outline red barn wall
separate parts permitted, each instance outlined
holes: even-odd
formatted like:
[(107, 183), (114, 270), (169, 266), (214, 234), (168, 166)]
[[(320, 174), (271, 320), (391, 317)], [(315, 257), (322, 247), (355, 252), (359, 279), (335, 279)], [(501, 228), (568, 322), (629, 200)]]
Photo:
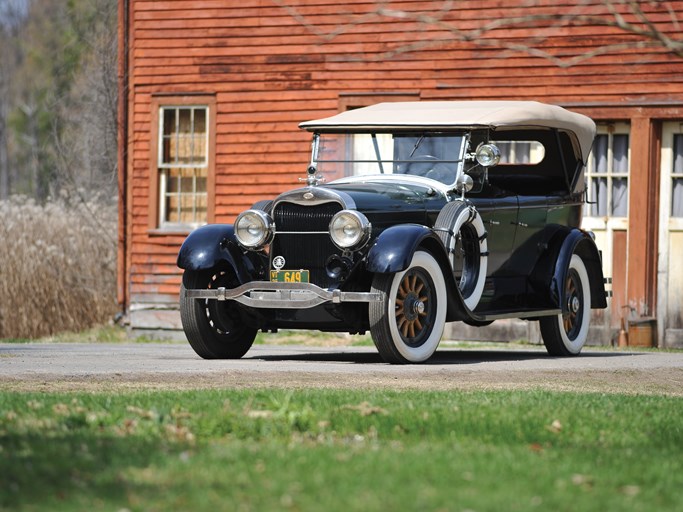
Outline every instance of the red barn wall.
[[(215, 183), (211, 221), (228, 222), (254, 202), (298, 185), (296, 179), (304, 174), (309, 157), (309, 135), (296, 127), (299, 122), (330, 115), (349, 107), (396, 99), (528, 99), (563, 105), (601, 120), (640, 120), (633, 125), (632, 140), (645, 133), (644, 147), (631, 157), (643, 168), (633, 182), (631, 203), (656, 216), (657, 204), (653, 199), (653, 157), (647, 145), (656, 135), (658, 121), (683, 117), (683, 59), (650, 44), (630, 51), (617, 46), (607, 54), (596, 50), (604, 45), (618, 45), (640, 40), (618, 29), (591, 25), (574, 26), (540, 19), (475, 35), (474, 30), (500, 19), (570, 13), (587, 2), (546, 0), (522, 3), (497, 0), (455, 1), (451, 12), (440, 13), (444, 2), (348, 0), (342, 3), (325, 0), (223, 0), (195, 1), (120, 0), (122, 122), (126, 122), (121, 160), (123, 188), (119, 296), (135, 328), (177, 325), (175, 307), (181, 274), (174, 261), (186, 233), (160, 233), (150, 223), (150, 201), (154, 198), (151, 159), (155, 124), (154, 99), (168, 95), (208, 94), (215, 98)], [(657, 234), (639, 217), (631, 221), (629, 233), (635, 275), (628, 275), (629, 298), (654, 301), (656, 292), (649, 280), (656, 271), (644, 240)], [(641, 5), (662, 32), (674, 36), (680, 29), (669, 11), (650, 1)], [(609, 17), (601, 0), (584, 7), (588, 14)], [(376, 12), (380, 4), (408, 15)], [(683, 12), (683, 2), (670, 2), (676, 14)], [(514, 45), (534, 46), (522, 50)]]

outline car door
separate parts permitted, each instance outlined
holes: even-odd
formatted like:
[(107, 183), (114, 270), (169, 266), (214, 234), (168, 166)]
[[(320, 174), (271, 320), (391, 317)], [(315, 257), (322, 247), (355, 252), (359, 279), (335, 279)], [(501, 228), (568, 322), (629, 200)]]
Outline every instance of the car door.
[(516, 226), (512, 253), (508, 262), (510, 274), (517, 276), (528, 276), (534, 267), (543, 247), (542, 232), (546, 225), (548, 204), (547, 197), (543, 195), (528, 196), (524, 195), (518, 195), (518, 205), (519, 203), (517, 218), (515, 222)]
[(488, 276), (504, 276), (508, 270), (507, 263), (513, 250), (517, 227), (518, 207), (518, 197), (514, 194), (503, 194), (492, 199), (492, 206), (486, 214), (481, 215), (488, 233), (488, 248), (489, 252), (488, 269)]

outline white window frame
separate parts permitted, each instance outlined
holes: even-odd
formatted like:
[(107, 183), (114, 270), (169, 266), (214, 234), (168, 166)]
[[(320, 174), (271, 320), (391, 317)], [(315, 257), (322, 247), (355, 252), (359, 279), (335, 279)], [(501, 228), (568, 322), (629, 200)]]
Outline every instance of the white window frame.
[(666, 206), (668, 210), (666, 217), (671, 220), (675, 219), (678, 224), (683, 223), (683, 215), (674, 215), (673, 209), (674, 191), (674, 180), (683, 180), (683, 170), (676, 172), (674, 168), (674, 142), (676, 138), (683, 140), (683, 122), (678, 124), (678, 129), (669, 129), (665, 135), (672, 139), (665, 142), (666, 153), (664, 153), (663, 158), (669, 158), (670, 162), (666, 162), (668, 173), (667, 181), (668, 179), (667, 187), (661, 191), (666, 193)]
[[(598, 125), (597, 130), (598, 134), (608, 135), (608, 151), (607, 158), (608, 168), (607, 173), (601, 173), (599, 177), (608, 177), (608, 197), (607, 210), (608, 216), (590, 216), (591, 204), (585, 203), (582, 224), (582, 228), (594, 232), (599, 247), (603, 252), (603, 270), (606, 276), (613, 276), (614, 240), (614, 231), (628, 231), (628, 217), (616, 217), (609, 215), (611, 211), (611, 193), (612, 187), (611, 178), (616, 177), (620, 178), (627, 177), (627, 191), (630, 184), (631, 154), (631, 136), (630, 123), (603, 123)], [(613, 173), (613, 138), (615, 134), (624, 134), (629, 136), (628, 161), (628, 173)], [(588, 160), (585, 177), (586, 181), (586, 196), (588, 201), (593, 199), (592, 179), (595, 175), (594, 168), (595, 159), (592, 154)], [(627, 202), (627, 213), (630, 212), (630, 206)], [(613, 312), (612, 314), (621, 314)]]
[(659, 297), (657, 302), (658, 336), (661, 346), (667, 346), (667, 331), (670, 327), (667, 321), (670, 306), (669, 302), (676, 293), (675, 291), (670, 291), (670, 274), (678, 271), (670, 267), (671, 257), (670, 237), (673, 232), (683, 232), (683, 217), (675, 217), (671, 215), (672, 210), (673, 178), (683, 178), (683, 174), (674, 172), (674, 136), (683, 134), (683, 122), (665, 122), (663, 126), (660, 169), (660, 194), (658, 239), (659, 237), (658, 258), (658, 275), (657, 292)]
[[(608, 135), (607, 172), (596, 174), (594, 167), (595, 158), (591, 156), (586, 167), (586, 196), (588, 201), (593, 200), (593, 177), (607, 178), (607, 214), (603, 216), (591, 216), (591, 204), (587, 202), (584, 207), (583, 228), (591, 230), (626, 230), (628, 226), (628, 213), (630, 209), (628, 191), (630, 186), (631, 154), (631, 135), (630, 124), (619, 122), (620, 123), (599, 124), (597, 128), (597, 135)], [(627, 179), (627, 216), (612, 216), (612, 183), (614, 179), (623, 179)], [(628, 160), (628, 172), (614, 172), (614, 135), (629, 135)]]
[[(209, 174), (210, 122), (211, 110), (209, 104), (198, 104), (168, 104), (160, 105), (158, 113), (157, 156), (158, 188), (158, 226), (163, 229), (180, 227), (193, 229), (208, 222), (208, 178)], [(191, 129), (190, 136), (194, 138), (194, 126), (195, 112), (202, 109), (205, 114), (205, 126), (203, 156), (203, 160), (184, 164), (177, 162), (171, 162), (167, 163), (163, 161), (164, 141), (164, 113), (169, 110), (175, 110), (175, 126), (173, 132), (177, 138), (181, 136), (178, 127), (180, 110), (191, 110)], [(196, 176), (193, 177), (193, 187), (192, 192), (183, 193), (179, 186), (178, 191), (171, 194), (168, 190), (169, 170), (174, 169), (196, 169), (204, 168), (207, 181), (207, 190), (203, 193), (206, 194), (207, 212), (204, 219), (193, 222), (171, 222), (167, 220), (168, 214), (166, 202), (170, 196), (177, 195), (179, 200), (179, 207), (183, 204), (180, 200), (183, 195), (198, 196), (196, 180)], [(197, 218), (195, 201), (193, 207), (193, 218)]]

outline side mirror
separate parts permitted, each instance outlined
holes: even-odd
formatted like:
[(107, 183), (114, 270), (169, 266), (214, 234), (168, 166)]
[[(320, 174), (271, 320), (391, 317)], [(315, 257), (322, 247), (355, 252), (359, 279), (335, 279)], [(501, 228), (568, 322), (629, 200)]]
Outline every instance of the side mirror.
[(464, 200), (465, 193), (470, 191), (473, 187), (474, 183), (472, 178), (469, 174), (462, 173), (457, 179), (455, 185), (455, 190), (462, 195), (460, 197)]

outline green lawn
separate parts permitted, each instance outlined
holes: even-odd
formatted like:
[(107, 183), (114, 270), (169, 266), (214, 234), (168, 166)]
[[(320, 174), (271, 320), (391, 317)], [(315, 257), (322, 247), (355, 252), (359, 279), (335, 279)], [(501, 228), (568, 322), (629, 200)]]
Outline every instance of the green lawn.
[(52, 394), (0, 393), (0, 510), (214, 510), (362, 510), (526, 511), (531, 510), (604, 511), (608, 510), (679, 511), (683, 504), (683, 399), (674, 397), (526, 392), (417, 392), (303, 390), (297, 391), (256, 391), (208, 390), (204, 391), (97, 394)]

